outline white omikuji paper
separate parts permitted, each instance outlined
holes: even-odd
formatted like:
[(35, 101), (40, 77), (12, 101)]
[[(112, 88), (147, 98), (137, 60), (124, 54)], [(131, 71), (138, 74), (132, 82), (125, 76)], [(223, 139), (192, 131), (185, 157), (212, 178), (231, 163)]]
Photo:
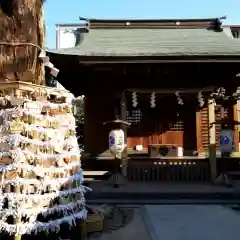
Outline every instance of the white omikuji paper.
[[(23, 107), (18, 106), (13, 109), (0, 110), (0, 115), (2, 122), (0, 130), (0, 142), (5, 148), (0, 150), (0, 157), (8, 156), (12, 158), (12, 163), (8, 165), (0, 165), (0, 171), (3, 177), (8, 171), (17, 170), (21, 171), (23, 170), (36, 172), (40, 178), (28, 179), (17, 177), (10, 180), (0, 179), (0, 231), (6, 231), (10, 234), (16, 234), (20, 235), (24, 234), (35, 233), (42, 231), (46, 232), (59, 231), (60, 224), (68, 221), (70, 226), (74, 225), (76, 219), (85, 219), (87, 215), (85, 204), (84, 193), (90, 189), (83, 186), (83, 175), (80, 161), (72, 162), (68, 164), (63, 164), (63, 159), (67, 156), (76, 156), (80, 157), (80, 151), (76, 136), (71, 136), (64, 138), (65, 134), (68, 129), (75, 129), (75, 118), (71, 113), (54, 116), (42, 115), (41, 108), (46, 105), (51, 108), (62, 107), (66, 107), (66, 104), (71, 107), (70, 103), (56, 104), (45, 102), (28, 101)], [(8, 134), (7, 131), (11, 126), (11, 115), (20, 116), (23, 114), (28, 114), (42, 121), (46, 120), (50, 121), (56, 119), (61, 123), (58, 129), (42, 127), (37, 125), (32, 125), (24, 124), (24, 128), (27, 131), (45, 132), (52, 138), (47, 141), (43, 141), (22, 136), (20, 133)], [(6, 184), (27, 186), (34, 185), (37, 190), (34, 194), (3, 193), (3, 189)], [(33, 144), (40, 147), (53, 147), (58, 150), (58, 154), (52, 154), (34, 153), (24, 150), (19, 147), (19, 143), (29, 144)], [(47, 168), (37, 165), (30, 165), (23, 161), (25, 158), (30, 156), (39, 159), (42, 163), (49, 158), (55, 159), (58, 164)], [(79, 193), (79, 199), (69, 203), (60, 203), (52, 207), (44, 207), (57, 197), (62, 198), (68, 197)], [(61, 213), (62, 218), (45, 223), (37, 221), (37, 215), (41, 213), (45, 216), (55, 213)], [(29, 221), (25, 223), (11, 224), (6, 223), (7, 217), (12, 215), (19, 218), (24, 216), (28, 217)], [(76, 187), (65, 190), (59, 190), (63, 184), (69, 182), (78, 182)], [(61, 173), (67, 172), (66, 174), (59, 178), (49, 179), (46, 173)], [(67, 170), (71, 170), (74, 167), (78, 167), (79, 171), (73, 175), (69, 175)], [(3, 209), (3, 203), (7, 197), (9, 205), (8, 209)], [(49, 184), (51, 187), (51, 192), (43, 194), (44, 191)], [(26, 208), (26, 206), (33, 206), (35, 204), (36, 208)], [(63, 150), (63, 146), (67, 146), (67, 151)], [(76, 213), (75, 208), (81, 209)]]

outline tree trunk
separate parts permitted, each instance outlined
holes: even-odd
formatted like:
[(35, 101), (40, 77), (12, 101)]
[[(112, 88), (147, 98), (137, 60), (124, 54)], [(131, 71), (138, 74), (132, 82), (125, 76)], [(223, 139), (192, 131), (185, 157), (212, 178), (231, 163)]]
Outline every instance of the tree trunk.
[(1, 26), (0, 33), (0, 81), (10, 82), (11, 81), (19, 81), (30, 82), (42, 85), (44, 84), (44, 68), (42, 63), (38, 56), (44, 43), (45, 37), (45, 31), (43, 9), (43, 0), (0, 0), (0, 22)]

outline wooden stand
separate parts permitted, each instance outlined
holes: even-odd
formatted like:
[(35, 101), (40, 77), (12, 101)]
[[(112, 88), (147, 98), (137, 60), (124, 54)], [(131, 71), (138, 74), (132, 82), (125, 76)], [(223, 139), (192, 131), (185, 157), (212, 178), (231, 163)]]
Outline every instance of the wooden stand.
[(126, 180), (126, 176), (122, 175), (124, 174), (119, 172), (119, 167), (121, 167), (122, 157), (120, 159), (115, 156), (115, 165), (114, 172), (110, 179), (108, 180), (112, 182), (113, 182), (113, 186), (114, 188), (118, 188), (120, 185), (124, 184), (124, 183)]
[[(128, 161), (127, 152), (127, 146), (125, 146), (125, 147), (120, 157), (115, 156), (114, 163), (115, 167), (114, 168), (114, 172), (110, 178), (109, 179), (110, 182), (113, 182), (113, 187), (118, 188), (120, 184), (122, 184), (126, 181), (127, 173), (127, 159)], [(126, 127), (131, 125), (131, 124), (125, 121), (119, 119), (115, 119), (117, 120), (105, 122), (102, 124), (109, 124), (110, 126), (109, 130), (120, 129), (121, 129), (125, 132), (126, 132), (126, 128), (125, 131), (123, 126), (125, 126)], [(121, 167), (121, 173), (119, 173), (119, 167)], [(125, 144), (127, 143), (126, 142), (124, 138)]]
[(221, 172), (220, 175), (216, 178), (215, 183), (219, 184), (223, 184), (228, 187), (231, 187), (232, 186), (232, 182), (231, 184), (228, 174), (227, 163), (227, 161), (230, 156), (230, 154), (228, 153), (222, 153), (221, 156), (221, 160), (220, 158), (221, 163), (220, 170), (221, 168)]

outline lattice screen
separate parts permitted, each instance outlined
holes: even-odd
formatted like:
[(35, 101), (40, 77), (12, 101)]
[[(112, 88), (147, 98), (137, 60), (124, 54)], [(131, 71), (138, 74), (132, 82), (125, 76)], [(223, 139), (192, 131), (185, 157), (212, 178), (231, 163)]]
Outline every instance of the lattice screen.
[(134, 109), (131, 111), (127, 111), (126, 114), (127, 117), (127, 121), (132, 124), (137, 124), (141, 122), (142, 117), (142, 113), (140, 109)]
[(169, 126), (169, 130), (172, 131), (184, 131), (184, 122), (182, 121), (177, 121), (174, 123), (170, 123)]

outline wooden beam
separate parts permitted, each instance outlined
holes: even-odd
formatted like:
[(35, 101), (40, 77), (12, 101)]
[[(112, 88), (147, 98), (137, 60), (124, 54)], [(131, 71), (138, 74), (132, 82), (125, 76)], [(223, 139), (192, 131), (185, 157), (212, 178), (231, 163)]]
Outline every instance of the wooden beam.
[(202, 59), (196, 60), (198, 59), (180, 60), (150, 60), (152, 59), (146, 60), (140, 60), (132, 59), (134, 60), (129, 59), (117, 60), (95, 60), (91, 59), (87, 60), (79, 60), (79, 64), (95, 65), (96, 64), (107, 64), (126, 63), (133, 63), (131, 64), (138, 63), (144, 64), (149, 63), (167, 63), (171, 64), (178, 63), (194, 63), (192, 62), (199, 63), (239, 63), (240, 61), (239, 59), (237, 59), (240, 56), (236, 56), (236, 59), (227, 59), (222, 60), (218, 59), (208, 59), (200, 60)]
[(127, 89), (127, 91), (141, 93), (152, 93), (154, 92), (158, 94), (175, 94), (177, 92), (181, 94), (197, 93), (202, 92), (211, 92), (217, 87), (211, 86), (209, 87), (204, 88), (200, 88), (180, 89), (140, 89), (136, 88), (132, 89)]
[(235, 147), (234, 151), (236, 152), (239, 152), (239, 132), (238, 121), (239, 123), (238, 116), (238, 107), (236, 102), (233, 106), (233, 119), (234, 123), (233, 127), (234, 133), (234, 149)]

